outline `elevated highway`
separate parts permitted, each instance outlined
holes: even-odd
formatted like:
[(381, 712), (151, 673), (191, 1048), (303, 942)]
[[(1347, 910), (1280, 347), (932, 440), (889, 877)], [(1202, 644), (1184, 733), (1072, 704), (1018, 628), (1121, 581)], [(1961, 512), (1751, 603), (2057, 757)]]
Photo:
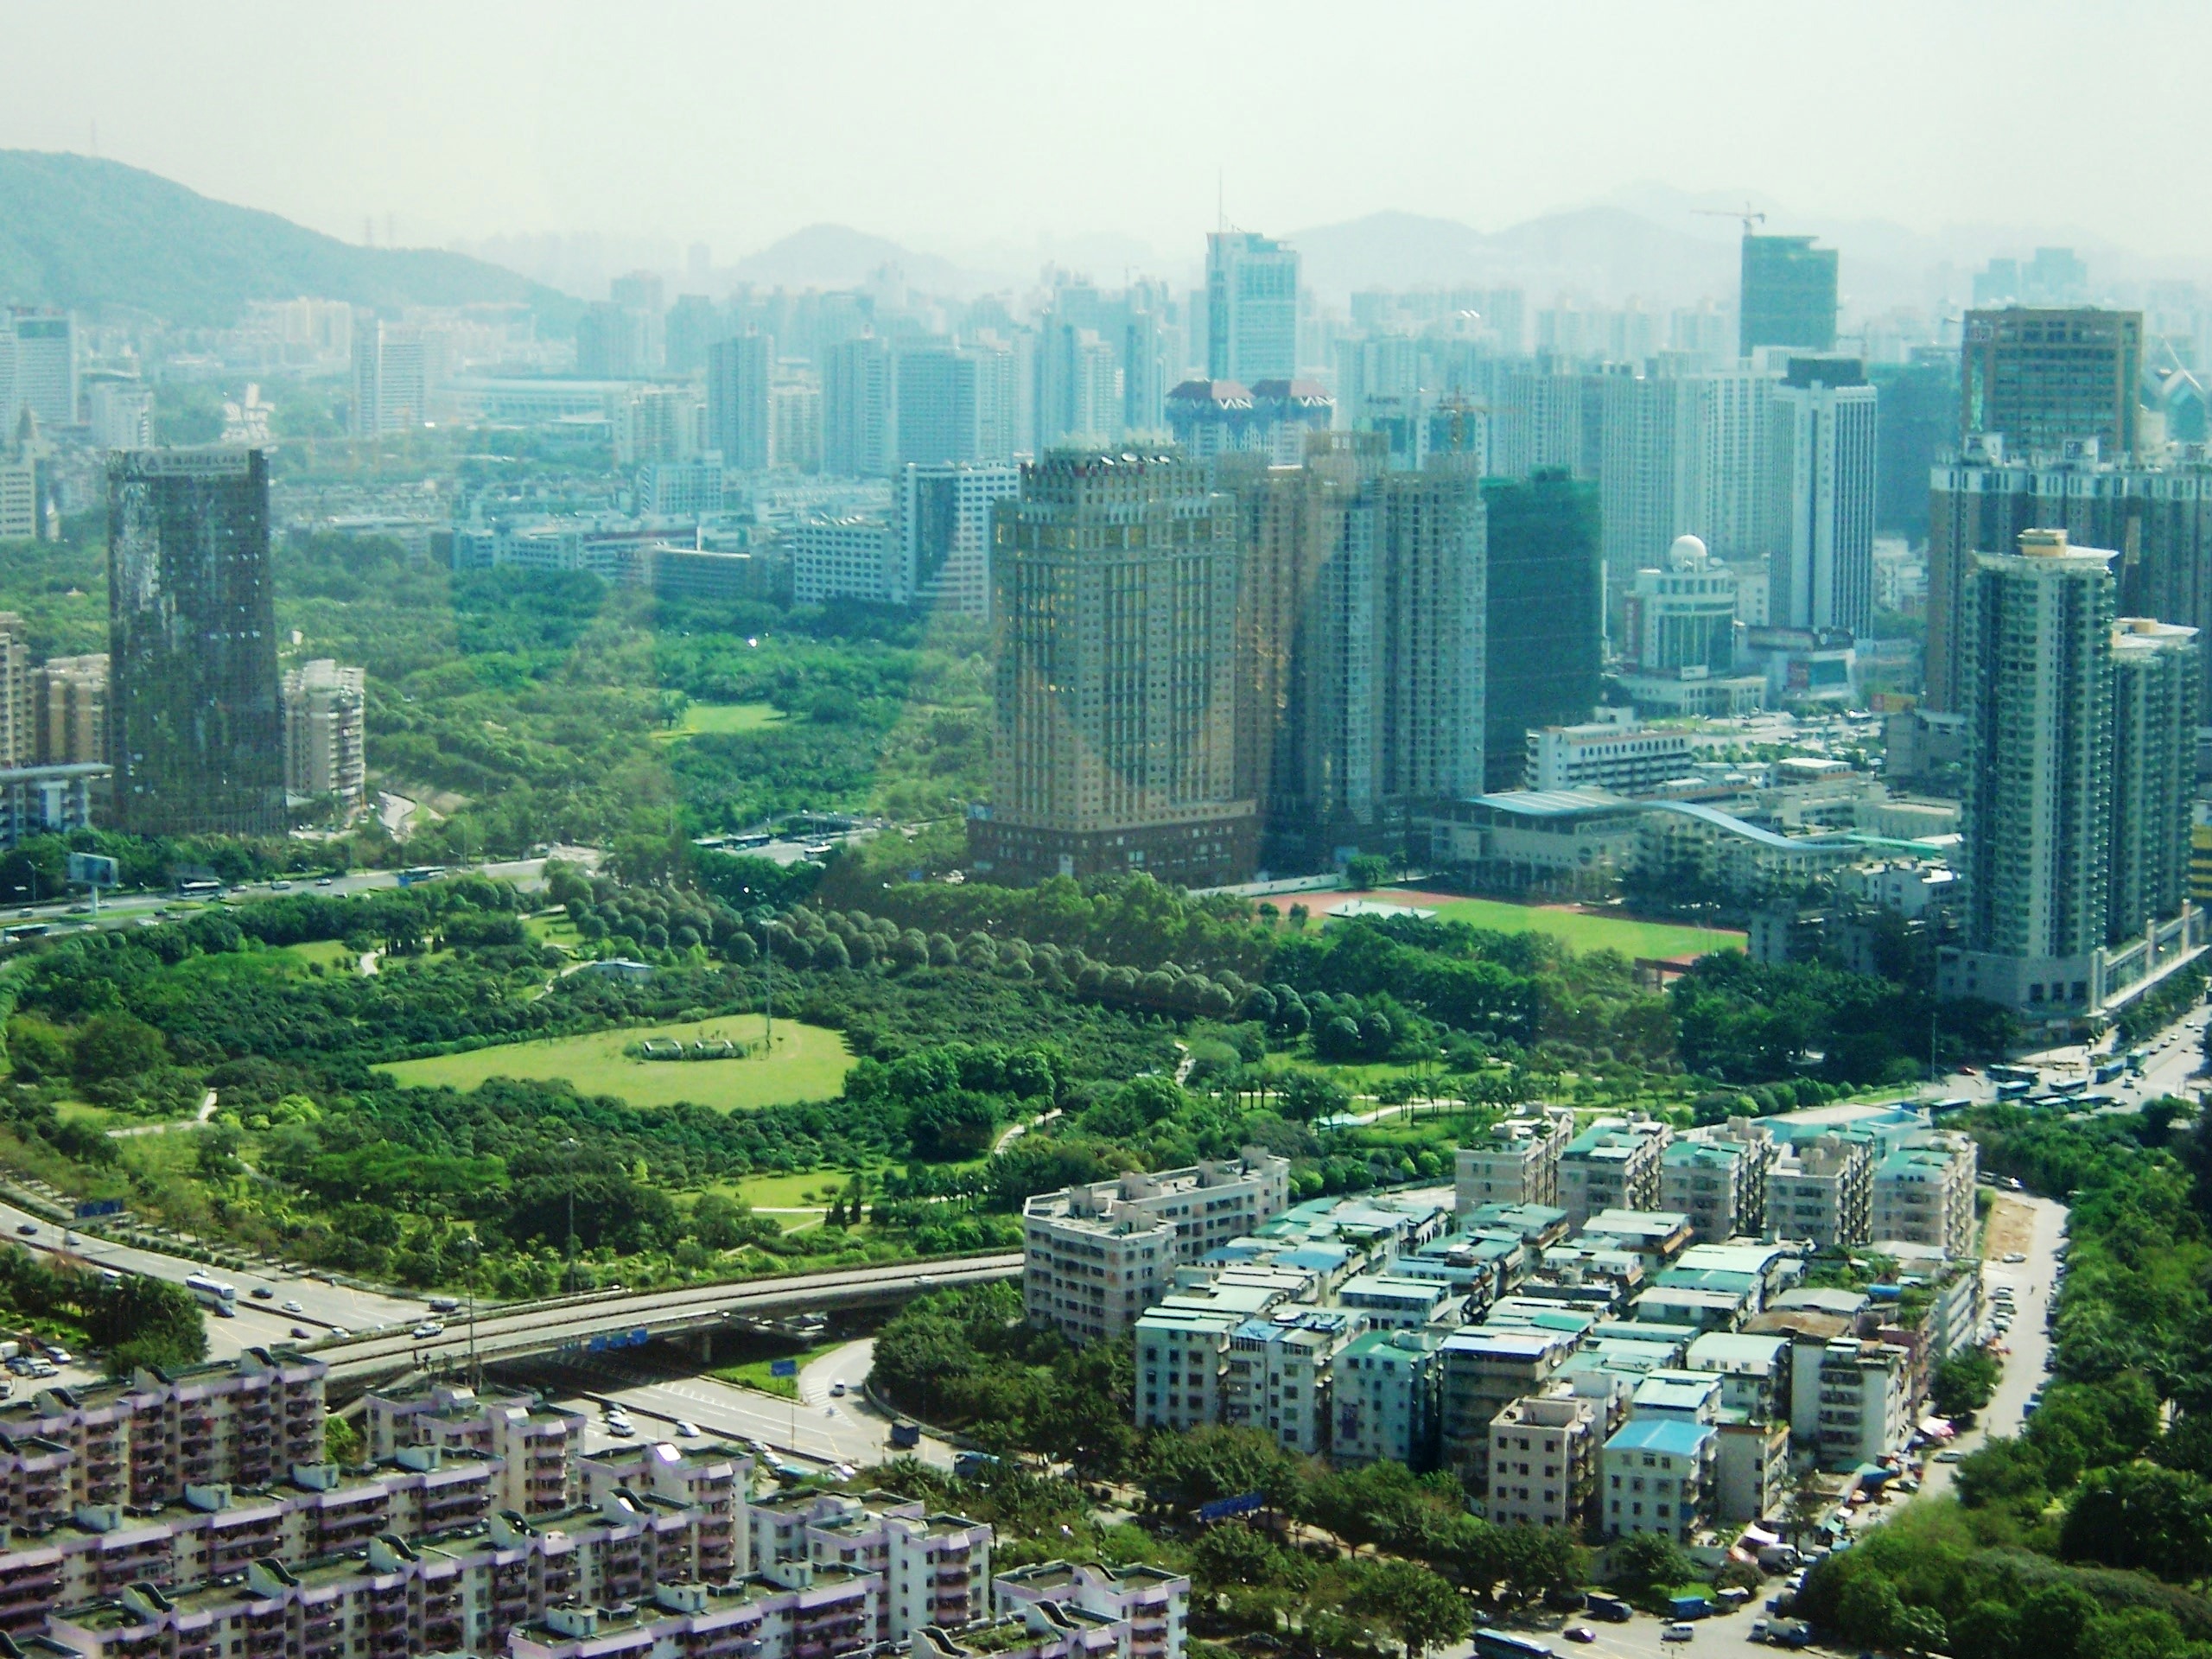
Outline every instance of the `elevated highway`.
[[(604, 1352), (641, 1345), (648, 1341), (696, 1336), (710, 1345), (714, 1331), (734, 1321), (773, 1319), (800, 1313), (899, 1301), (933, 1289), (1016, 1278), (1022, 1269), (1020, 1252), (938, 1259), (645, 1292), (607, 1292), (527, 1304), (506, 1304), (480, 1314), (474, 1323), (474, 1356), (480, 1363), (572, 1353)], [(335, 1391), (350, 1392), (381, 1380), (422, 1370), (454, 1370), (467, 1363), (472, 1351), (470, 1322), (465, 1312), (442, 1316), (442, 1330), (434, 1337), (417, 1338), (410, 1326), (317, 1343), (303, 1351), (330, 1366), (328, 1382)]]

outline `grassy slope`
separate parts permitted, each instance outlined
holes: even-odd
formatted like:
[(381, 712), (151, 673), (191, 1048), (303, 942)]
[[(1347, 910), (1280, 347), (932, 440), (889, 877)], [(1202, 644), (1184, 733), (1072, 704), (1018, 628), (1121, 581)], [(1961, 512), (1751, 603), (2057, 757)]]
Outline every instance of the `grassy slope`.
[(472, 1089), (491, 1077), (570, 1082), (581, 1093), (613, 1095), (639, 1107), (664, 1106), (686, 1100), (721, 1110), (743, 1109), (784, 1103), (833, 1097), (854, 1061), (838, 1033), (789, 1020), (778, 1021), (774, 1057), (718, 1061), (649, 1062), (628, 1058), (624, 1046), (652, 1037), (721, 1037), (757, 1043), (764, 1024), (758, 1015), (732, 1015), (705, 1021), (631, 1028), (492, 1047), (391, 1064), (378, 1068), (404, 1084)]

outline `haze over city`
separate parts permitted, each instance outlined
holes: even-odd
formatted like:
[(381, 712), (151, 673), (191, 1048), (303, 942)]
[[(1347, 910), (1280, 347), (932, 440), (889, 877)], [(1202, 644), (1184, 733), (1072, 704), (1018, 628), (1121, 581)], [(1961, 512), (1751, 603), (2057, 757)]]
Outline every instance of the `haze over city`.
[(2027, 238), (2112, 245), (2151, 262), (2212, 260), (2212, 228), (2177, 203), (2166, 157), (2189, 155), (2197, 138), (2185, 67), (2206, 60), (2212, 17), (2186, 3), (2103, 5), (2087, 30), (2078, 5), (2010, 6), (1999, 27), (1978, 7), (1875, 3), (1823, 13), (1757, 4), (1394, 4), (1362, 11), (1306, 3), (1027, 8), (639, 4), (610, 28), (604, 7), (563, 3), (316, 8), (226, 5), (218, 29), (197, 9), (147, 6), (10, 7), (15, 71), (0, 118), (0, 146), (87, 149), (156, 172), (354, 241), (367, 220), (412, 246), (550, 232), (709, 245), (728, 262), (812, 223), (841, 222), (971, 266), (1027, 272), (1038, 255), (1179, 275), (1222, 195), (1232, 221), (1285, 233), (1395, 209), (1487, 230), (1664, 186), (1723, 207), (1751, 195), (1799, 230), (1885, 220), (1919, 237)]
[(749, 3), (0, 5), (0, 1659), (1378, 1659), (2212, 1658), (2212, 238), (2196, 178), (2211, 14), (2202, 4)]

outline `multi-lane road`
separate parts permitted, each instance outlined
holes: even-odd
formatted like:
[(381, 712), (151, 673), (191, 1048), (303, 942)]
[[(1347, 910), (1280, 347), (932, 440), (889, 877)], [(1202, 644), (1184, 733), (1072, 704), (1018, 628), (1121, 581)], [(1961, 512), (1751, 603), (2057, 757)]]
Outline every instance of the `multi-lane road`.
[[(0, 1236), (37, 1250), (73, 1255), (92, 1265), (181, 1283), (191, 1274), (203, 1273), (237, 1288), (237, 1317), (206, 1320), (211, 1357), (227, 1359), (246, 1347), (300, 1344), (322, 1338), (335, 1327), (356, 1332), (380, 1325), (410, 1324), (427, 1317), (423, 1300), (352, 1288), (291, 1273), (237, 1273), (181, 1257), (109, 1242), (25, 1211), (13, 1205), (0, 1202)], [(271, 1291), (266, 1299), (252, 1295), (258, 1287)], [(291, 1335), (295, 1328), (308, 1333), (304, 1340)], [(298, 1313), (284, 1308), (285, 1302), (297, 1302)]]
[[(97, 919), (90, 912), (86, 900), (73, 895), (27, 906), (0, 907), (0, 915), (11, 924), (34, 920), (64, 928), (73, 925), (119, 926), (152, 917), (154, 912), (187, 903), (167, 893), (129, 893), (102, 898)], [(230, 890), (227, 898), (239, 901), (303, 893), (340, 897), (399, 887), (399, 872), (378, 869), (322, 877), (293, 876), (243, 884)], [(527, 890), (541, 885), (546, 856), (453, 868), (453, 874), (474, 874), (509, 880)], [(595, 863), (601, 855), (594, 849), (556, 848), (548, 855), (588, 866)]]
[(932, 1288), (1015, 1278), (1022, 1267), (1019, 1252), (931, 1260), (633, 1293), (604, 1293), (554, 1301), (505, 1306), (469, 1321), (465, 1316), (446, 1315), (435, 1337), (417, 1339), (411, 1327), (318, 1346), (315, 1356), (329, 1364), (334, 1382), (357, 1381), (420, 1368), (453, 1369), (465, 1364), (472, 1352), (482, 1363), (569, 1351), (588, 1352), (592, 1338), (618, 1338), (641, 1332), (657, 1338), (709, 1331), (732, 1319), (761, 1318), (899, 1298)]

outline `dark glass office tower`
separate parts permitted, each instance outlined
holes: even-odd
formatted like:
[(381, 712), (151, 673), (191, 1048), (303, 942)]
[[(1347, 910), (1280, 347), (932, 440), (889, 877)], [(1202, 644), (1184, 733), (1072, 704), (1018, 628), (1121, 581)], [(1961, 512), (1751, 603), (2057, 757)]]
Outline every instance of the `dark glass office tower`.
[(141, 835), (282, 835), (286, 829), (283, 734), (270, 554), (267, 468), (263, 451), (213, 448), (117, 452), (108, 461), (111, 631), (111, 758), (118, 828)]
[(1529, 728), (1587, 721), (1600, 696), (1602, 570), (1599, 487), (1562, 469), (1541, 469), (1523, 479), (1490, 478), (1482, 486), (1487, 510), (1487, 644), (1484, 700), (1484, 788), (1492, 791), (1521, 787)]
[(1815, 248), (1813, 237), (1746, 235), (1742, 240), (1739, 316), (1740, 354), (1747, 357), (1760, 346), (1783, 346), (1826, 352), (1834, 349), (1838, 302), (1838, 255), (1836, 250)]

